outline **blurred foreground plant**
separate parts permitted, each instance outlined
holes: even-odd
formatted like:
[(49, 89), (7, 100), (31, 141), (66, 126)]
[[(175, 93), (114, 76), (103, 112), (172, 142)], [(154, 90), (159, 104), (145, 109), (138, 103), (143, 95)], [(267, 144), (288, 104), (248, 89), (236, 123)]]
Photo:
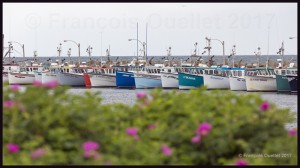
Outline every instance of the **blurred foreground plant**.
[[(279, 109), (273, 104), (263, 101), (260, 96), (253, 94), (238, 95), (228, 91), (214, 91), (206, 92), (204, 88), (195, 89), (185, 93), (173, 91), (165, 92), (158, 89), (152, 91), (150, 95), (143, 93), (138, 93), (135, 105), (131, 106), (119, 103), (103, 105), (98, 93), (92, 93), (88, 91), (83, 95), (74, 95), (67, 92), (68, 87), (56, 86), (53, 82), (46, 85), (38, 83), (26, 87), (25, 91), (20, 91), (18, 86), (10, 86), (6, 84), (3, 89), (3, 165), (10, 165), (156, 165), (293, 165), (297, 165), (297, 130), (285, 130), (285, 124), (294, 120), (288, 109)], [(254, 157), (259, 155), (264, 157)]]

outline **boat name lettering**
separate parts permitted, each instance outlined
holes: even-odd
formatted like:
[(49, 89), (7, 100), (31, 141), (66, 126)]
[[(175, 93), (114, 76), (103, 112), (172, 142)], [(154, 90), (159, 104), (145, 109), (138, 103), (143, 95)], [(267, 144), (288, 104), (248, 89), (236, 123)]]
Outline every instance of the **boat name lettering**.
[(250, 81), (267, 81), (267, 79), (262, 79), (250, 78)]
[(79, 75), (67, 74), (65, 74), (66, 76), (78, 78), (81, 77)]
[(223, 80), (223, 78), (219, 77), (217, 77), (211, 76), (211, 79)]
[(193, 80), (195, 80), (195, 77), (183, 76), (183, 78)]
[(167, 78), (178, 79), (178, 77), (174, 76), (163, 75), (163, 77)]

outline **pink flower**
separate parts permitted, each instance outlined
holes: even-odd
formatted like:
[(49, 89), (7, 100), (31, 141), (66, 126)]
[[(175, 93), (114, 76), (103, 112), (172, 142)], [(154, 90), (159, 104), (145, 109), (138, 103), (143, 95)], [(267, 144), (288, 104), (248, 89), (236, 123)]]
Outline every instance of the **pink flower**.
[(235, 164), (239, 166), (245, 166), (249, 164), (245, 161), (243, 160), (237, 160)]
[(7, 100), (3, 102), (3, 106), (8, 108), (12, 108), (15, 104), (15, 102), (11, 100)]
[(268, 102), (264, 102), (260, 105), (260, 109), (263, 111), (265, 111), (269, 109), (270, 105)]
[(8, 146), (6, 146), (9, 152), (14, 153), (18, 152), (20, 149), (21, 148), (17, 145), (12, 143), (8, 144), (6, 145)]
[(157, 127), (156, 126), (155, 124), (149, 124), (148, 126), (148, 130), (151, 130)]
[(94, 159), (98, 159), (100, 155), (97, 151), (93, 150), (88, 150), (84, 152), (84, 157), (87, 158), (92, 158), (93, 156)]
[(198, 144), (201, 140), (201, 139), (200, 135), (196, 135), (198, 136), (194, 136), (191, 141), (193, 142), (191, 143)]
[(34, 80), (32, 84), (35, 86), (43, 86), (42, 82)]
[(171, 148), (167, 147), (169, 146), (164, 145), (163, 144), (162, 149), (163, 154), (168, 156), (172, 155), (172, 151)]
[(58, 84), (59, 83), (55, 80), (48, 82), (43, 85), (49, 88), (53, 88), (57, 86)]
[(84, 143), (83, 144), (82, 146), (85, 151), (96, 150), (98, 149), (100, 145), (96, 142), (92, 141), (88, 141)]
[(146, 97), (146, 93), (142, 92), (139, 92), (136, 94), (137, 98), (145, 98)]
[(292, 129), (288, 131), (288, 134), (292, 136), (295, 136), (297, 133), (297, 129)]
[(13, 91), (18, 91), (20, 86), (18, 84), (14, 84), (10, 86)]
[(212, 125), (206, 122), (203, 123), (199, 125), (197, 130), (197, 134), (200, 135), (206, 136), (210, 131), (212, 129)]
[(127, 134), (131, 136), (136, 136), (138, 131), (138, 129), (133, 127), (129, 128), (127, 128)]
[(35, 158), (34, 159), (42, 157), (46, 152), (46, 150), (42, 148), (39, 148), (30, 153), (31, 158)]

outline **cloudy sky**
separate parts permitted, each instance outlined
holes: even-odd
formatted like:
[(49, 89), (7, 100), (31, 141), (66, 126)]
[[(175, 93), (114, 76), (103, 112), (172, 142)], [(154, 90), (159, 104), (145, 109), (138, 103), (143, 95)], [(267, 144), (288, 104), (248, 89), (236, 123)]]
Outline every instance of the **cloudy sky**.
[[(148, 30), (147, 43), (149, 56), (167, 55), (167, 47), (172, 47), (172, 55), (190, 55), (194, 47), (194, 42), (198, 42), (199, 54), (203, 51), (206, 44), (205, 37), (225, 41), (225, 54), (229, 55), (233, 45), (236, 45), (237, 55), (253, 55), (255, 50), (260, 47), (263, 55), (276, 53), (281, 46), (282, 41), (284, 41), (286, 55), (297, 54), (297, 4), (293, 3), (3, 3), (3, 30), (5, 46), (8, 46), (8, 41), (15, 41), (25, 45), (25, 56), (32, 56), (35, 49), (39, 56), (57, 56), (57, 47), (62, 43), (62, 56), (66, 56), (68, 48), (72, 48), (72, 56), (78, 55), (78, 47), (72, 42), (62, 42), (65, 40), (72, 40), (81, 45), (81, 56), (87, 56), (86, 50), (89, 45), (93, 47), (92, 56), (105, 55), (105, 51), (110, 45), (111, 56), (131, 56), (136, 55), (137, 47), (137, 41), (127, 41), (131, 38), (137, 39), (137, 22), (138, 24), (138, 39), (142, 42), (146, 42), (146, 24), (148, 24)], [(212, 55), (222, 55), (222, 45), (218, 40), (212, 40)], [(22, 49), (18, 44), (13, 44), (16, 51), (13, 55), (20, 57)], [(296, 37), (292, 40), (288, 37)], [(268, 50), (268, 40), (269, 42), (269, 53)]]

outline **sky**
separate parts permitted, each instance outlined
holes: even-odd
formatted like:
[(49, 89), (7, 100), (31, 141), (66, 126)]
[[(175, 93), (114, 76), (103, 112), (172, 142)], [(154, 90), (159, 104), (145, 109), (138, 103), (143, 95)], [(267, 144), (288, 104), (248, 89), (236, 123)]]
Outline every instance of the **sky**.
[[(225, 55), (229, 55), (234, 44), (236, 47), (236, 55), (253, 55), (259, 46), (263, 55), (276, 55), (283, 41), (285, 49), (285, 55), (297, 55), (297, 3), (3, 3), (3, 30), (5, 47), (8, 47), (8, 41), (14, 41), (19, 43), (12, 43), (15, 49), (14, 56), (22, 57), (22, 49), (20, 44), (24, 44), (26, 56), (31, 57), (36, 49), (38, 56), (58, 56), (57, 48), (61, 42), (62, 49), (61, 56), (67, 56), (68, 48), (72, 50), (71, 56), (78, 56), (78, 48), (75, 43), (80, 43), (80, 56), (87, 56), (86, 48), (92, 47), (92, 56), (106, 55), (106, 49), (110, 49), (111, 56), (136, 56), (138, 42), (140, 51), (143, 46), (136, 40), (129, 41), (128, 39), (137, 39), (137, 22), (138, 24), (138, 39), (141, 43), (147, 42), (147, 56), (167, 56), (167, 50), (170, 46), (172, 56), (191, 55), (195, 48), (194, 44), (198, 42), (197, 49), (200, 56), (206, 45), (205, 37), (216, 39), (211, 41), (211, 55), (223, 55), (222, 42), (224, 40)], [(147, 41), (146, 40), (146, 24), (147, 28)], [(73, 40), (68, 42), (63, 40)]]

